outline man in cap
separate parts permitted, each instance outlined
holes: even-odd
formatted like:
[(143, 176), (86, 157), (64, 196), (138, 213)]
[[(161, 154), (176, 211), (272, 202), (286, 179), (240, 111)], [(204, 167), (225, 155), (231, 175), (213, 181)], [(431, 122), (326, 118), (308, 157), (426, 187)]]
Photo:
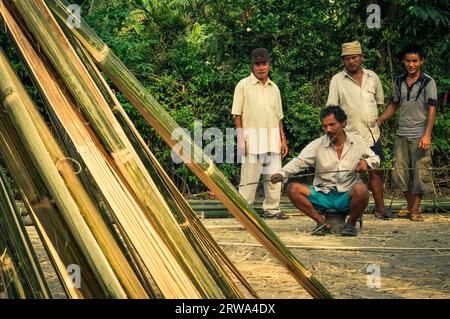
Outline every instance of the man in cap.
[[(252, 73), (238, 83), (235, 89), (232, 109), (232, 113), (235, 117), (235, 125), (237, 130), (238, 146), (238, 152), (242, 157), (241, 175), (239, 191), (249, 204), (253, 204), (259, 180), (262, 174), (265, 180), (269, 180), (271, 175), (281, 170), (281, 158), (287, 155), (288, 149), (282, 123), (283, 113), (280, 91), (275, 83), (270, 80), (269, 75), (271, 68), (271, 62), (268, 51), (264, 48), (258, 48), (252, 51)], [(281, 184), (274, 184), (265, 182), (264, 187), (265, 198), (263, 204), (265, 218), (287, 219), (288, 217), (280, 211), (279, 206), (281, 191)]]
[[(341, 54), (342, 60), (345, 66), (344, 70), (333, 76), (330, 83), (328, 99), (326, 105), (338, 105), (344, 110), (347, 115), (347, 122), (346, 131), (359, 135), (364, 139), (382, 162), (384, 158), (383, 150), (380, 141), (380, 129), (377, 123), (378, 115), (378, 105), (384, 104), (384, 97), (383, 90), (380, 79), (375, 72), (362, 67), (363, 59), (363, 53), (361, 48), (361, 44), (357, 41), (342, 44), (342, 50)], [(375, 203), (375, 217), (386, 219), (392, 216), (386, 212), (383, 200), (383, 176), (381, 170), (371, 170), (369, 173), (369, 186), (372, 191)]]

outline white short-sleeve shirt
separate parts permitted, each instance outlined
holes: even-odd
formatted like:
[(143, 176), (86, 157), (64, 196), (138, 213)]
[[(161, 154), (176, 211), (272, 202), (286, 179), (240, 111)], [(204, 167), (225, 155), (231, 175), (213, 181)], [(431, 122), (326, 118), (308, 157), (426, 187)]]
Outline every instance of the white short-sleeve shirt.
[(371, 146), (380, 138), (380, 130), (377, 124), (378, 114), (378, 105), (384, 104), (384, 95), (382, 86), (379, 78), (376, 73), (370, 70), (362, 68), (363, 72), (362, 86), (360, 87), (348, 74), (345, 70), (333, 76), (330, 83), (328, 99), (326, 105), (338, 105), (347, 113), (347, 124), (345, 130), (360, 136)]
[(281, 97), (280, 92), (276, 84), (269, 79), (265, 84), (255, 77), (253, 73), (251, 75), (241, 80), (237, 85), (235, 89), (232, 110), (232, 114), (242, 116), (242, 125), (248, 153), (251, 154), (261, 154), (271, 152), (280, 153), (281, 143), (279, 128), (279, 123), (283, 116)]

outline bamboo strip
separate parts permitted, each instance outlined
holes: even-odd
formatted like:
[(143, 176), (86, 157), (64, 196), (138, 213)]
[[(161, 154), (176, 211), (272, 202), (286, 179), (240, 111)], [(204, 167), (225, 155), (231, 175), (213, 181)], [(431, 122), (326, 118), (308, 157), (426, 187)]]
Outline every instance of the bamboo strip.
[[(288, 243), (287, 247), (292, 248), (300, 249), (323, 250), (365, 250), (396, 251), (394, 250), (403, 251), (414, 251), (419, 250), (419, 251), (423, 250), (428, 251), (428, 250), (441, 251), (439, 250), (449, 251), (450, 247), (435, 247), (437, 248), (429, 247), (388, 247), (378, 246), (380, 247), (372, 246), (320, 246), (298, 245), (289, 245)], [(229, 246), (260, 247), (262, 245), (247, 243), (220, 242), (219, 243), (220, 245)]]
[(4, 107), (22, 139), (26, 148), (29, 152), (40, 174), (48, 188), (56, 205), (59, 209), (68, 226), (84, 253), (92, 267), (104, 290), (105, 295), (118, 298), (125, 298), (126, 295), (91, 232), (85, 222), (78, 207), (65, 184), (46, 149), (33, 120), (27, 110), (26, 103), (32, 104), (28, 96), (18, 91), (18, 81), (14, 73), (8, 63), (2, 51), (0, 51), (0, 96)]
[[(331, 298), (331, 294), (298, 260), (294, 255), (258, 216), (254, 210), (250, 207), (221, 172), (191, 139), (187, 134), (183, 135), (181, 141), (173, 140), (171, 134), (179, 127), (169, 115), (145, 89), (134, 76), (82, 20), (80, 28), (71, 28), (70, 30), (85, 47), (103, 70), (114, 83), (144, 117), (162, 137), (171, 148), (181, 144), (185, 153), (180, 156), (187, 165), (202, 181), (224, 204), (232, 213), (255, 237), (259, 241), (288, 269), (297, 280), (314, 298)], [(60, 18), (61, 23), (65, 23), (70, 14), (61, 0), (47, 1), (54, 13)], [(195, 161), (200, 158), (200, 162)]]
[[(20, 279), (19, 278), (17, 266), (15, 265), (11, 256), (11, 252), (3, 245), (3, 242), (0, 237), (0, 248), (2, 253), (0, 256), (0, 274), (1, 280), (0, 285), (4, 285), (3, 289), (4, 291), (3, 293), (6, 298), (11, 299), (27, 299), (27, 292)], [(0, 290), (0, 298), (2, 292)]]
[[(148, 298), (148, 294), (140, 283), (128, 261), (102, 217), (98, 208), (90, 198), (84, 189), (83, 186), (68, 163), (59, 147), (55, 142), (35, 108), (27, 110), (32, 114), (33, 120), (39, 128), (40, 133), (47, 149), (50, 153), (55, 164), (56, 164), (70, 191), (81, 210), (83, 216), (88, 224), (112, 268), (117, 275), (128, 296), (132, 298)], [(3, 14), (6, 25), (16, 41), (18, 48), (22, 53), (23, 58), (28, 64), (32, 74), (36, 74), (35, 79), (37, 83), (50, 83), (54, 81), (48, 74), (52, 71), (43, 64), (37, 53), (28, 41), (26, 36), (21, 30), (8, 11), (4, 11)], [(42, 93), (53, 94), (47, 90)], [(49, 90), (56, 89), (50, 85)]]
[[(50, 59), (78, 101), (80, 105), (101, 138), (103, 143), (111, 154), (118, 171), (114, 180), (126, 179), (122, 187), (132, 189), (133, 193), (139, 200), (139, 204), (145, 208), (145, 214), (138, 224), (134, 223), (129, 229), (142, 229), (141, 234), (146, 232), (142, 231), (154, 227), (158, 235), (164, 238), (159, 245), (165, 244), (170, 248), (163, 253), (166, 259), (171, 253), (177, 259), (176, 263), (167, 263), (165, 268), (171, 270), (177, 282), (183, 282), (177, 286), (183, 290), (187, 288), (193, 290), (189, 292), (195, 297), (194, 291), (198, 290), (203, 297), (218, 298), (223, 296), (196, 253), (188, 243), (181, 229), (176, 223), (167, 205), (148, 174), (121, 128), (98, 91), (81, 63), (65, 40), (60, 31), (46, 11), (43, 2), (30, 2), (14, 1), (15, 5), (25, 19), (28, 27), (38, 39), (42, 49)], [(135, 218), (136, 213), (128, 217), (128, 227), (131, 219)], [(182, 271), (175, 271), (175, 267), (181, 267)], [(120, 223), (125, 227), (126, 221)], [(143, 250), (139, 255), (146, 254)], [(80, 154), (85, 150), (80, 150)]]
[(51, 295), (41, 268), (25, 228), (22, 222), (12, 194), (4, 173), (0, 170), (0, 236), (6, 240), (6, 247), (12, 252), (11, 256), (17, 270), (17, 274), (24, 287), (27, 298), (39, 299), (50, 298)]

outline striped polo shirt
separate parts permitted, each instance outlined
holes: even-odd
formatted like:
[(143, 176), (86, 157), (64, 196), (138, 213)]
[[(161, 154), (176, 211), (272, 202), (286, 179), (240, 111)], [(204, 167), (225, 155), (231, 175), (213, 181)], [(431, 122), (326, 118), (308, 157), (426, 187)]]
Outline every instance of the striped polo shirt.
[(430, 106), (435, 107), (437, 104), (437, 90), (435, 81), (422, 71), (419, 77), (409, 88), (406, 82), (407, 74), (404, 74), (396, 77), (394, 85), (393, 95), (393, 101), (400, 104), (398, 126), (396, 134), (401, 137), (410, 138), (419, 138), (423, 137), (427, 126), (428, 112)]

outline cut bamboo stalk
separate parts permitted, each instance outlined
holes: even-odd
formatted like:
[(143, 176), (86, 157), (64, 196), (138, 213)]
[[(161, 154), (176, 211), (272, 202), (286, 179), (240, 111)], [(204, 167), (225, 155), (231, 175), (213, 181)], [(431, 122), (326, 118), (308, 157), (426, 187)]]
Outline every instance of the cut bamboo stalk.
[[(86, 298), (102, 298), (101, 290), (88, 264), (68, 229), (67, 225), (59, 218), (60, 214), (48, 198), (49, 195), (46, 187), (28, 155), (25, 151), (16, 131), (9, 118), (4, 112), (0, 112), (0, 153), (14, 179), (22, 191), (22, 198), (32, 219), (41, 240), (46, 250), (65, 291), (68, 296), (73, 299)], [(67, 282), (67, 267), (71, 264), (78, 264), (82, 270), (82, 282), (86, 283), (78, 289)]]
[(92, 234), (85, 222), (77, 205), (71, 195), (45, 147), (44, 141), (42, 141), (31, 117), (27, 111), (26, 103), (32, 103), (28, 96), (19, 93), (17, 87), (18, 81), (12, 69), (9, 65), (3, 52), (4, 51), (0, 51), (0, 95), (3, 106), (8, 113), (11, 120), (14, 124), (26, 148), (29, 152), (40, 174), (48, 188), (55, 202), (68, 226), (84, 253), (103, 289), (106, 297), (123, 298), (127, 298), (124, 291)]
[[(161, 106), (147, 91), (117, 57), (88, 26), (82, 19), (80, 28), (70, 28), (70, 30), (83, 45), (101, 68), (120, 90), (130, 101), (170, 147), (182, 146), (184, 153), (180, 156), (185, 163), (199, 178), (224, 204), (237, 219), (241, 221), (251, 234), (288, 269), (297, 281), (315, 298), (331, 298), (331, 294), (298, 260), (295, 256), (269, 228), (243, 198), (214, 164), (191, 139), (187, 134), (182, 134), (182, 141), (172, 139), (172, 133), (180, 129), (177, 124)], [(63, 2), (59, 0), (46, 1), (55, 14), (59, 17), (62, 24), (66, 22), (70, 14)], [(17, 5), (21, 1), (15, 1)]]
[(227, 298), (243, 298), (242, 294), (229, 277), (225, 270), (219, 264), (215, 264), (216, 257), (223, 263), (246, 288), (254, 298), (258, 298), (257, 294), (224, 253), (189, 206), (186, 201), (170, 179), (146, 144), (121, 105), (109, 87), (92, 60), (76, 39), (71, 38), (73, 44), (84, 64), (115, 114), (138, 153), (161, 192), (168, 203), (172, 212), (179, 223), (184, 225), (183, 230), (186, 234), (187, 238), (205, 260), (209, 260), (209, 268), (218, 284), (222, 286), (225, 291), (228, 291)]
[[(17, 266), (14, 263), (11, 257), (11, 253), (3, 244), (3, 243), (0, 237), (0, 248), (2, 252), (0, 256), (0, 275), (2, 282), (0, 282), (4, 291), (3, 293), (7, 299), (26, 299), (28, 295), (26, 290), (19, 278)], [(0, 290), (0, 298), (2, 292)]]
[(4, 173), (0, 170), (0, 236), (7, 241), (5, 245), (11, 253), (12, 260), (17, 270), (18, 277), (24, 287), (27, 298), (40, 299), (51, 298), (51, 294), (31, 243), (25, 228), (22, 222), (12, 194)]
[[(112, 268), (117, 275), (127, 294), (131, 298), (148, 298), (149, 295), (144, 288), (135, 274), (127, 259), (108, 226), (103, 219), (97, 205), (92, 201), (70, 165), (68, 164), (68, 160), (62, 152), (36, 110), (33, 108), (28, 110), (37, 126), (47, 149), (74, 198), (80, 208), (83, 216), (94, 235)], [(5, 22), (14, 39), (17, 39), (16, 45), (22, 53), (22, 56), (29, 66), (31, 74), (39, 74), (34, 79), (39, 83), (50, 83), (54, 80), (48, 74), (52, 71), (43, 64), (37, 53), (29, 42), (26, 35), (24, 34), (10, 14), (5, 10), (3, 14)]]
[[(25, 2), (19, 1), (14, 4), (38, 40), (42, 49), (58, 71), (76, 99), (107, 149), (111, 154), (114, 162), (109, 161), (109, 165), (114, 164), (117, 170), (113, 179), (120, 183), (122, 178), (126, 181), (119, 187), (123, 189), (131, 189), (134, 195), (139, 201), (138, 205), (144, 208), (145, 213), (139, 223), (129, 223), (135, 216), (121, 223), (125, 228), (139, 230), (140, 235), (153, 228), (156, 230), (154, 236), (163, 236), (159, 240), (158, 246), (168, 245), (166, 251), (161, 251), (161, 257), (168, 258), (176, 258), (176, 263), (166, 263), (166, 270), (170, 270), (173, 274), (174, 282), (178, 282), (178, 289), (187, 292), (178, 296), (214, 298), (224, 298), (223, 293), (219, 290), (196, 253), (187, 241), (181, 229), (177, 224), (168, 207), (127, 138), (105, 101), (92, 82), (84, 67), (66, 41), (62, 33), (47, 11), (43, 2)], [(158, 284), (166, 285), (167, 277), (157, 279), (155, 275), (155, 281), (159, 280)], [(143, 238), (137, 238), (133, 243), (138, 250), (136, 244)], [(145, 256), (145, 250), (138, 253)], [(180, 271), (176, 271), (176, 267), (181, 267)], [(146, 250), (150, 248), (147, 244)]]

